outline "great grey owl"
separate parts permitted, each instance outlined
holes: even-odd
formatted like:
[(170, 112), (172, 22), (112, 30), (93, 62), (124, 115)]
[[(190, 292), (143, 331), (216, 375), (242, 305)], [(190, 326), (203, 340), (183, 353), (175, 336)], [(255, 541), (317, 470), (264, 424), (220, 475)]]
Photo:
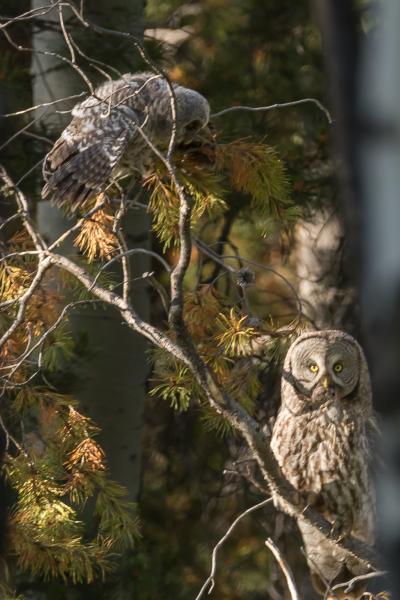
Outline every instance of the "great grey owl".
[[(373, 413), (371, 388), (367, 364), (361, 347), (350, 335), (334, 330), (304, 332), (290, 347), (284, 363), (281, 392), (281, 406), (273, 429), (271, 447), (286, 479), (318, 510), (330, 521), (337, 537), (351, 535), (369, 544), (374, 543), (374, 498), (369, 474), (370, 434), (376, 427)], [(305, 522), (299, 520), (298, 524), (303, 538), (305, 550), (314, 585), (325, 598), (358, 599), (362, 594), (361, 586), (346, 594), (338, 589), (331, 595), (326, 591), (335, 585), (367, 572), (353, 557), (325, 538)]]
[[(93, 193), (103, 191), (111, 178), (136, 171), (143, 175), (155, 160), (154, 153), (144, 136), (160, 151), (167, 148), (172, 132), (173, 122), (170, 91), (167, 82), (163, 77), (151, 73), (125, 74), (118, 80), (105, 82), (96, 89), (94, 94), (75, 106), (72, 111), (73, 118), (45, 158), (43, 171), (46, 182), (42, 192), (43, 198), (51, 198), (59, 204), (67, 204), (71, 210), (76, 208)], [(173, 84), (176, 101), (175, 138), (177, 144), (189, 143), (208, 123), (210, 111), (208, 101), (194, 90)]]

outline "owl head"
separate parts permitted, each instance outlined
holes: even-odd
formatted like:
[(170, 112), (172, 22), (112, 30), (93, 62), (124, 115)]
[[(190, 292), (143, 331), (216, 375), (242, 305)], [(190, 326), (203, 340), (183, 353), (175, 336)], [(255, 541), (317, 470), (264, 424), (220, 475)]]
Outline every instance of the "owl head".
[(335, 416), (341, 415), (343, 410), (371, 412), (372, 408), (369, 377), (367, 364), (362, 349), (353, 337), (341, 331), (333, 330), (305, 332), (291, 346), (286, 357), (283, 371), (282, 400), (293, 398), (293, 389), (296, 394), (296, 400), (300, 400), (301, 407), (305, 410), (316, 410), (322, 407), (334, 407)]
[[(190, 143), (193, 139), (197, 139), (199, 132), (202, 136), (206, 134), (211, 140), (211, 134), (208, 127), (210, 115), (210, 107), (206, 98), (196, 91), (173, 82), (173, 88), (175, 99), (175, 116), (176, 120), (175, 141), (177, 145)], [(158, 147), (167, 146), (171, 136), (172, 120), (171, 96), (168, 82), (163, 78), (152, 73), (143, 73), (144, 85), (148, 93), (149, 100), (146, 108), (150, 117), (150, 121), (155, 130)], [(127, 79), (137, 76), (126, 74)]]
[(181, 86), (176, 86), (175, 90), (176, 106), (177, 142), (183, 141), (188, 142), (201, 130), (208, 125), (210, 113), (210, 109), (208, 101), (202, 95), (195, 91)]

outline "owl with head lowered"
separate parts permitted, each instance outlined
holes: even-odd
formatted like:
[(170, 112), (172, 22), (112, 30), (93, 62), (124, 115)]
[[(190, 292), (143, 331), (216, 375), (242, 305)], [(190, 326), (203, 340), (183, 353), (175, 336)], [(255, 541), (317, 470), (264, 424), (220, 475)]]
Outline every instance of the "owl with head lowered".
[(60, 205), (65, 205), (72, 211), (79, 208), (91, 195), (105, 191), (112, 181), (126, 175), (146, 175), (152, 168), (157, 158), (156, 153), (165, 151), (168, 147), (173, 133), (176, 145), (185, 147), (197, 138), (196, 143), (201, 143), (203, 134), (208, 143), (212, 138), (208, 125), (210, 110), (208, 101), (196, 91), (174, 83), (170, 84), (159, 74), (146, 72), (123, 75), (120, 79), (105, 82), (95, 89), (92, 95), (72, 108), (72, 119), (45, 158), (43, 170), (45, 184), (41, 194), (44, 199), (51, 199)]
[[(352, 536), (369, 544), (374, 543), (374, 497), (370, 476), (370, 433), (376, 429), (372, 405), (371, 385), (365, 356), (360, 346), (353, 337), (341, 331), (325, 330), (304, 333), (292, 344), (285, 359), (282, 378), (281, 405), (272, 433), (271, 447), (285, 477), (310, 505), (314, 506), (332, 525), (333, 538)], [(345, 587), (329, 592), (333, 587), (368, 571), (354, 557), (329, 540), (304, 521), (299, 520), (298, 524), (303, 538), (306, 556), (315, 588), (326, 598), (358, 600), (365, 590), (362, 582), (350, 592), (344, 593)]]

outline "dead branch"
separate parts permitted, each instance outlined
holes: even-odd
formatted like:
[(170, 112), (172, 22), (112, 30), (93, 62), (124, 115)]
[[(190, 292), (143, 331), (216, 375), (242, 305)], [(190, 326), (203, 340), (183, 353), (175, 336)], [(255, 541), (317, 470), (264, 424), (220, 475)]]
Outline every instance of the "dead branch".
[(200, 600), (205, 592), (210, 595), (215, 585), (215, 576), (217, 568), (217, 558), (218, 552), (221, 547), (230, 536), (240, 521), (249, 514), (265, 506), (273, 500), (268, 498), (247, 509), (236, 518), (230, 526), (224, 535), (215, 546), (212, 553), (212, 564), (210, 574), (197, 595), (195, 600)]
[(265, 541), (265, 545), (267, 546), (274, 556), (285, 577), (290, 594), (292, 600), (301, 600), (295, 584), (293, 574), (288, 564), (282, 555), (278, 548), (274, 543), (270, 537)]
[(281, 103), (277, 103), (272, 105), (260, 107), (236, 106), (230, 107), (213, 114), (211, 114), (210, 118), (216, 118), (229, 113), (238, 111), (257, 112), (267, 112), (271, 110), (290, 107), (307, 103), (312, 103), (318, 107), (325, 115), (329, 123), (332, 124), (333, 120), (331, 115), (328, 109), (318, 100), (314, 98), (305, 98), (299, 100)]

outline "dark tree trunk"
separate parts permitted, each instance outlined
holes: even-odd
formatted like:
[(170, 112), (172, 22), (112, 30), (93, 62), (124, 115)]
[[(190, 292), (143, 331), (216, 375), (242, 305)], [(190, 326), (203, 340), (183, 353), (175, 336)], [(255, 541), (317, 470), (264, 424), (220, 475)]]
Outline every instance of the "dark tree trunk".
[(348, 262), (350, 269), (356, 269), (358, 286), (361, 291), (364, 321), (363, 331), (372, 374), (375, 406), (382, 416), (382, 435), (381, 448), (386, 465), (377, 467), (378, 515), (377, 542), (389, 571), (389, 585), (393, 600), (400, 597), (400, 520), (399, 516), (400, 496), (400, 237), (400, 203), (398, 198), (400, 186), (400, 80), (398, 76), (400, 4), (397, 0), (387, 0), (379, 4), (378, 29), (363, 43), (361, 61), (358, 60), (358, 27), (349, 0), (322, 0), (317, 2), (322, 36), (325, 41), (328, 72), (334, 92), (332, 97), (337, 120), (337, 149), (342, 166), (342, 191), (346, 204), (347, 236), (351, 238), (353, 249)]
[(358, 311), (362, 264), (361, 259), (361, 234), (363, 226), (363, 215), (360, 209), (360, 185), (358, 144), (358, 121), (356, 117), (357, 103), (357, 88), (359, 61), (359, 19), (352, 0), (314, 0), (315, 15), (321, 32), (322, 47), (326, 66), (329, 97), (334, 119), (333, 133), (335, 168), (340, 186), (340, 194), (338, 204), (338, 210), (344, 235), (342, 248), (343, 264), (342, 274), (347, 286), (353, 290), (352, 309), (348, 314), (344, 325), (356, 335), (359, 331), (359, 318)]

